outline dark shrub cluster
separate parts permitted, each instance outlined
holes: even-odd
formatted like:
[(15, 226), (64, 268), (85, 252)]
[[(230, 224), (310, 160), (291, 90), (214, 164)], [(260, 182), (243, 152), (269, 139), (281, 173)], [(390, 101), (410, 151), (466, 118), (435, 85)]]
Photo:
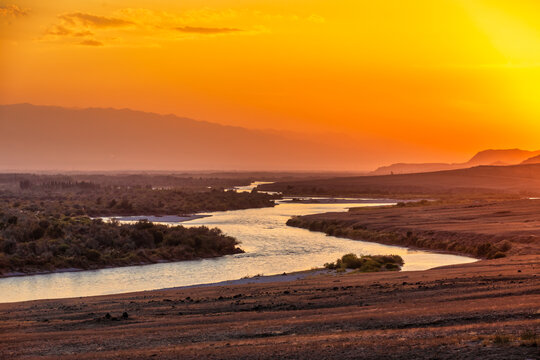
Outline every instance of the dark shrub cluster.
[(61, 215), (51, 216), (13, 209), (0, 208), (0, 273), (13, 272), (28, 272), (48, 271), (64, 268), (75, 268), (88, 269), (149, 263), (165, 260), (172, 261), (214, 257), (242, 252), (237, 246), (237, 241), (233, 238), (225, 235), (218, 229), (212, 229), (205, 227), (191, 227), (157, 225), (144, 220), (134, 224), (123, 224), (84, 217), (68, 217)]
[(324, 264), (325, 268), (333, 270), (344, 271), (348, 269), (356, 270), (360, 272), (397, 271), (400, 270), (404, 263), (403, 259), (398, 255), (361, 255), (360, 257), (352, 253), (350, 253), (343, 256), (335, 262)]
[[(223, 185), (229, 185), (235, 179), (207, 179), (181, 178), (173, 176), (151, 176), (137, 175), (123, 176), (91, 175), (70, 177), (61, 175), (0, 174), (0, 201), (8, 202), (10, 206), (26, 211), (37, 211), (51, 215), (60, 214), (68, 216), (89, 216), (93, 217), (123, 215), (176, 215), (252, 208), (273, 207), (275, 196), (257, 192), (239, 193), (232, 191), (225, 191)], [(242, 180), (241, 184), (250, 182)]]
[(182, 215), (205, 212), (267, 207), (275, 206), (275, 196), (257, 192), (243, 193), (223, 190), (234, 185), (248, 185), (252, 179), (204, 177), (197, 177), (178, 175), (141, 174), (109, 175), (69, 175), (0, 174), (0, 273), (13, 272), (35, 272), (66, 268), (90, 269), (166, 261), (214, 257), (241, 252), (235, 239), (224, 235), (218, 229), (172, 227), (143, 222), (131, 225), (123, 225), (116, 222), (109, 223), (91, 219), (99, 217), (142, 215)]
[(34, 188), (17, 192), (0, 190), (0, 202), (8, 202), (9, 206), (18, 208), (24, 211), (40, 212), (52, 215), (57, 214), (68, 216), (87, 216), (96, 217), (100, 216), (159, 215), (176, 215), (206, 212), (268, 207), (274, 206), (274, 197), (263, 193), (237, 193), (232, 191), (216, 190), (196, 191), (181, 189), (168, 189), (160, 190), (145, 188), (90, 188), (82, 190), (70, 187), (51, 190), (44, 188)]

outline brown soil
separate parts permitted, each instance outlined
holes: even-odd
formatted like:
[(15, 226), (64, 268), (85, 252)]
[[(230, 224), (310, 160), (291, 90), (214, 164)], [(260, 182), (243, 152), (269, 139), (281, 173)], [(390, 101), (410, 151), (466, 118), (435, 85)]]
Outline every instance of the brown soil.
[[(384, 358), (407, 359), (456, 359), (469, 358), (510, 359), (537, 359), (540, 328), (540, 256), (529, 255), (486, 261), (419, 272), (326, 275), (284, 283), (193, 288), (75, 299), (39, 301), (0, 305), (0, 358), (87, 359), (166, 359), (281, 358), (298, 359), (377, 359)], [(128, 318), (122, 319), (123, 312), (127, 312)]]
[(461, 253), (486, 258), (511, 255), (540, 254), (540, 200), (530, 200), (490, 202), (470, 202), (463, 204), (452, 204), (417, 206), (370, 208), (357, 208), (345, 213), (329, 213), (304, 216), (294, 218), (289, 221), (290, 225), (307, 228), (312, 230), (325, 232), (332, 235), (378, 242)]
[(280, 191), (287, 195), (355, 195), (390, 196), (394, 197), (402, 195), (409, 196), (413, 195), (422, 196), (429, 194), (440, 196), (477, 196), (496, 193), (517, 194), (540, 194), (540, 164), (531, 164), (527, 165), (503, 166), (481, 166), (465, 169), (409, 174), (330, 178), (331, 179), (317, 179), (277, 182), (272, 184), (260, 185), (259, 190)]

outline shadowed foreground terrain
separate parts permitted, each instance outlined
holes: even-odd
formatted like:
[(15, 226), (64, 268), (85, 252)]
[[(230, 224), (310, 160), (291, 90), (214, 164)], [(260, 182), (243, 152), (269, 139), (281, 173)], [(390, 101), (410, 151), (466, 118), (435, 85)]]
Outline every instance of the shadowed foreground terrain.
[(283, 283), (194, 288), (87, 298), (42, 301), (0, 305), (0, 358), (81, 359), (174, 359), (269, 358), (300, 359), (377, 359), (381, 358), (404, 359), (456, 359), (461, 358), (528, 359), (537, 358), (540, 327), (540, 256), (519, 256), (418, 272), (326, 275)]

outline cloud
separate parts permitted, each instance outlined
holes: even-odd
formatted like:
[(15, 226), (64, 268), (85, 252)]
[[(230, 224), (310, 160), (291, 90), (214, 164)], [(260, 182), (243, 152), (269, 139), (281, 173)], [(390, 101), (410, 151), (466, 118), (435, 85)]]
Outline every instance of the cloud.
[(101, 42), (96, 40), (92, 40), (89, 39), (87, 40), (82, 41), (78, 44), (82, 45), (89, 46), (101, 46), (105, 45)]
[(70, 35), (74, 32), (73, 31), (61, 25), (56, 25), (46, 31), (46, 34), (50, 35), (63, 36)]
[(56, 41), (68, 44), (81, 44), (81, 40), (88, 41), (88, 45), (97, 46), (94, 42), (105, 43), (109, 46), (159, 46), (166, 43), (200, 38), (215, 35), (225, 36), (239, 34), (237, 35), (251, 36), (270, 32), (272, 27), (278, 27), (290, 22), (323, 23), (324, 18), (315, 14), (308, 16), (300, 16), (293, 14), (277, 14), (238, 9), (225, 9), (219, 10), (203, 7), (203, 8), (174, 12), (147, 9), (143, 8), (125, 8), (101, 15), (78, 11), (58, 15), (56, 23), (52, 23), (41, 40), (48, 41)]
[(316, 14), (312, 14), (305, 20), (312, 22), (322, 24), (326, 22), (326, 20), (325, 18), (321, 16)]
[(0, 5), (0, 17), (12, 17), (12, 18), (25, 16), (28, 15), (28, 10), (24, 9), (21, 8), (16, 5)]
[(52, 25), (45, 33), (45, 40), (62, 40), (72, 38), (87, 38), (81, 41), (77, 40), (79, 45), (96, 46), (104, 46), (103, 42), (96, 40), (94, 31), (98, 32), (109, 31), (109, 29), (114, 29), (128, 27), (136, 24), (129, 19), (124, 19), (117, 17), (111, 17), (95, 15), (81, 12), (76, 12), (58, 15), (59, 23)]
[(86, 30), (81, 31), (73, 32), (72, 35), (78, 37), (91, 36), (95, 35), (90, 31)]
[(46, 31), (46, 35), (63, 36), (72, 36), (79, 37), (90, 36), (94, 35), (91, 31), (87, 30), (83, 30), (77, 31), (66, 27), (62, 25), (55, 25)]
[(63, 20), (67, 24), (74, 26), (78, 25), (82, 25), (87, 27), (104, 28), (110, 28), (127, 26), (135, 24), (131, 21), (119, 18), (100, 16), (87, 13), (77, 12), (76, 13), (72, 13), (60, 15), (59, 18)]
[(198, 34), (209, 35), (222, 34), (238, 32), (242, 32), (243, 30), (235, 28), (221, 28), (203, 27), (199, 27), (185, 26), (183, 27), (176, 27), (175, 30), (176, 30), (183, 33)]

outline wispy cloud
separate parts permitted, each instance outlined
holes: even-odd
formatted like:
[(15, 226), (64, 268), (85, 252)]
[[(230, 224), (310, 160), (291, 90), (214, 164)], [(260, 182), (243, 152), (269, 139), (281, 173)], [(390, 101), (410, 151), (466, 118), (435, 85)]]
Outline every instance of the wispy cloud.
[(74, 13), (65, 14), (58, 16), (66, 23), (72, 25), (82, 25), (88, 27), (102, 28), (121, 27), (135, 24), (132, 21), (113, 17), (108, 17), (79, 12)]
[(20, 17), (28, 15), (28, 11), (27, 9), (23, 9), (16, 5), (0, 5), (0, 17), (4, 17), (13, 18)]
[(64, 36), (74, 36), (79, 37), (90, 36), (94, 35), (92, 31), (86, 30), (76, 31), (74, 30), (61, 25), (55, 25), (47, 30), (46, 33), (47, 35)]
[(74, 12), (72, 13), (62, 14), (58, 16), (59, 22), (49, 27), (45, 32), (44, 40), (59, 40), (64, 41), (70, 38), (85, 38), (83, 41), (77, 40), (77, 44), (91, 46), (105, 46), (104, 42), (95, 39), (97, 30), (102, 32), (108, 30), (128, 27), (132, 27), (136, 25), (132, 20), (118, 17), (112, 17), (80, 12)]
[[(117, 10), (109, 14), (101, 15), (82, 12), (72, 12), (59, 15), (56, 24), (52, 24), (46, 31), (43, 40), (48, 41), (57, 41), (65, 43), (81, 44), (81, 37), (86, 45), (107, 45), (138, 46), (158, 46), (166, 42), (179, 41), (215, 35), (224, 36), (239, 34), (249, 36), (270, 32), (270, 28), (273, 24), (285, 22), (298, 21), (323, 23), (325, 19), (317, 15), (305, 16), (269, 14), (247, 10), (223, 9), (219, 10), (208, 8), (192, 9), (178, 13), (140, 8), (127, 8)], [(235, 24), (242, 24), (241, 28)]]
[(176, 30), (183, 33), (198, 34), (209, 35), (220, 34), (224, 34), (238, 32), (242, 32), (243, 30), (235, 28), (221, 28), (203, 27), (199, 27), (186, 26), (182, 27), (176, 27), (175, 30)]
[(79, 43), (80, 45), (91, 46), (102, 46), (105, 44), (101, 42), (96, 40), (88, 39), (86, 40), (84, 40)]

